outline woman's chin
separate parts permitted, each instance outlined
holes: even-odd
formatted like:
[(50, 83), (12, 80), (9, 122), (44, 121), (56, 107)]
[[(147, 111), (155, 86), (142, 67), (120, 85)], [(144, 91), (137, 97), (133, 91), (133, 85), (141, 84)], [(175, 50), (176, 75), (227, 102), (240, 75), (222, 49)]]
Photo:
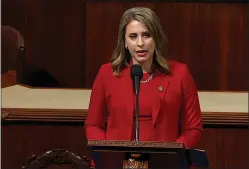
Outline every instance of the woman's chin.
[(147, 57), (135, 57), (135, 61), (139, 63), (144, 63), (149, 61), (149, 58)]

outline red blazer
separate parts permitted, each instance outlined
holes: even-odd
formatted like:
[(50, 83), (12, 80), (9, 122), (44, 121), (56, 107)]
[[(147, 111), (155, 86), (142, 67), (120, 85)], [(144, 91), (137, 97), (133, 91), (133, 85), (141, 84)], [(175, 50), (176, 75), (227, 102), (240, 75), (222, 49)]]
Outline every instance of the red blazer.
[[(159, 95), (158, 99), (152, 100), (154, 102), (152, 111), (153, 129), (153, 141), (176, 142), (182, 142), (188, 148), (192, 148), (199, 140), (201, 136), (202, 128), (201, 112), (199, 102), (196, 85), (186, 65), (178, 62), (169, 60), (172, 74), (168, 75), (157, 73), (156, 77), (161, 78), (161, 85), (164, 89)], [(128, 67), (123, 70), (123, 74), (119, 77), (115, 77), (112, 71), (112, 67), (110, 63), (102, 65), (93, 84), (87, 119), (85, 120), (86, 136), (88, 140), (131, 140), (132, 134), (132, 129), (134, 113), (133, 96), (133, 90), (132, 81), (130, 77), (130, 68)], [(105, 130), (106, 112), (108, 112), (108, 119), (106, 128)], [(179, 121), (181, 118), (181, 128), (179, 128)], [(180, 135), (179, 130), (181, 130)]]

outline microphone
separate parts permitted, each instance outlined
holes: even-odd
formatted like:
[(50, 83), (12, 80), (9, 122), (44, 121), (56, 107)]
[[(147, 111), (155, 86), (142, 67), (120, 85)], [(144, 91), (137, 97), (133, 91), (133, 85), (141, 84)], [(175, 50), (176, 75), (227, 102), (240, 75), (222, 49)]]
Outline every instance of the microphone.
[(143, 72), (141, 66), (137, 64), (136, 64), (132, 66), (130, 72), (131, 77), (133, 81), (133, 86), (135, 90), (136, 99), (135, 106), (136, 123), (136, 130), (135, 137), (135, 141), (139, 141), (139, 122), (138, 118), (139, 112), (139, 98), (140, 84), (140, 80), (141, 80), (143, 76)]
[(141, 66), (137, 64), (133, 64), (135, 65), (132, 65), (130, 73), (131, 77), (132, 78), (135, 91), (135, 94), (138, 95), (139, 95), (140, 87), (140, 80), (141, 80), (143, 76), (143, 72)]

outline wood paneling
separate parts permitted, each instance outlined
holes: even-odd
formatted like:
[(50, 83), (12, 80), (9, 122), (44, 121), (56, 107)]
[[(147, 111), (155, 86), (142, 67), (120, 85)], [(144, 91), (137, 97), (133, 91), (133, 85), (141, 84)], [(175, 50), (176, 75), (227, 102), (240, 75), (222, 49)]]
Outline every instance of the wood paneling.
[(64, 87), (84, 87), (91, 88), (92, 84), (101, 65), (109, 60), (116, 45), (119, 21), (121, 16), (126, 9), (136, 6), (146, 6), (152, 8), (158, 15), (161, 20), (162, 25), (169, 42), (167, 58), (177, 60), (187, 64), (200, 90), (247, 90), (248, 78), (247, 64), (249, 52), (247, 47), (249, 44), (249, 18), (247, 12), (248, 6), (246, 2), (228, 3), (224, 1), (211, 2), (165, 2), (107, 2), (76, 0), (57, 0), (49, 1), (37, 0), (33, 1), (27, 0), (2, 0), (2, 24), (9, 25), (17, 29), (24, 35), (28, 57), (27, 62), (37, 68), (44, 69), (50, 74)]
[[(86, 155), (91, 158), (91, 154), (86, 145), (85, 132), (83, 123), (60, 123), (52, 122), (48, 123), (36, 122), (3, 122), (1, 132), (2, 150), (2, 169), (18, 168), (27, 163), (29, 158), (34, 154), (39, 155), (51, 149), (60, 148), (64, 148), (81, 156)], [(205, 127), (202, 139), (196, 148), (205, 149), (212, 169), (235, 169), (233, 168), (247, 169), (249, 166), (248, 155), (249, 157), (248, 146), (248, 129), (242, 128), (227, 128), (220, 126), (216, 127)]]
[(248, 128), (246, 129), (225, 128), (221, 127), (215, 128), (210, 128), (208, 127), (204, 129), (204, 133), (199, 143), (196, 147), (202, 149), (206, 150), (209, 161), (212, 169), (218, 169), (222, 168), (231, 169), (237, 168), (244, 169), (249, 168), (249, 161), (247, 160), (249, 155), (249, 150), (248, 143), (249, 139), (248, 136), (249, 132)]
[[(74, 0), (72, 4), (70, 0), (54, 0), (52, 1), (41, 1), (39, 15), (40, 19), (38, 19), (40, 25), (40, 29), (33, 29), (37, 30), (40, 37), (39, 42), (39, 48), (40, 62), (37, 63), (40, 65), (57, 79), (63, 86), (67, 86), (71, 85), (74, 87), (80, 87), (83, 77), (83, 65), (84, 52), (83, 54), (84, 46), (83, 28), (84, 22), (84, 3), (79, 0)], [(30, 17), (31, 22), (36, 19), (34, 17)], [(31, 14), (28, 16), (32, 16)]]
[(84, 128), (82, 123), (74, 124), (43, 124), (35, 123), (31, 124), (19, 124), (3, 125), (1, 129), (1, 133), (2, 139), (1, 138), (2, 146), (1, 150), (2, 152), (2, 158), (1, 169), (8, 169), (12, 168), (19, 169), (28, 162), (29, 158), (33, 155), (39, 155), (44, 153), (49, 150), (54, 149), (66, 148), (69, 151), (76, 153), (80, 155), (84, 154), (90, 156), (87, 151), (85, 135)]
[(2, 24), (14, 27), (20, 31), (24, 36), (27, 53), (27, 65), (31, 65), (34, 70), (42, 69), (49, 73), (53, 77), (63, 86), (68, 87), (82, 87), (84, 82), (84, 54), (85, 46), (84, 41), (85, 37), (85, 20), (84, 22), (85, 14), (85, 5), (84, 1), (78, 0), (70, 1), (72, 0), (56, 0), (50, 1), (36, 0), (32, 1), (28, 0), (4, 0), (2, 3)]
[(86, 6), (87, 8), (86, 20), (87, 32), (86, 74), (87, 80), (86, 86), (90, 87), (101, 64), (108, 61), (116, 45), (118, 28), (120, 18), (125, 10), (131, 7), (138, 6), (144, 6), (152, 8), (158, 14), (169, 42), (167, 58), (177, 60), (187, 64), (197, 84), (199, 89), (206, 90), (247, 90), (248, 80), (244, 77), (248, 75), (247, 66), (249, 53), (247, 47), (249, 44), (248, 35), (248, 25), (247, 4), (243, 3), (234, 4), (232, 3), (184, 3), (180, 2), (176, 3), (163, 2), (119, 3), (111, 3), (88, 2)]
[(1, 74), (1, 88), (2, 88), (15, 85), (16, 83), (16, 72), (14, 71), (8, 71), (7, 73)]
[(24, 34), (26, 27), (25, 29), (26, 9), (25, 2), (28, 0), (4, 0), (2, 1), (1, 2), (1, 24), (4, 25), (9, 25), (14, 28), (20, 31), (22, 35), (23, 34)]

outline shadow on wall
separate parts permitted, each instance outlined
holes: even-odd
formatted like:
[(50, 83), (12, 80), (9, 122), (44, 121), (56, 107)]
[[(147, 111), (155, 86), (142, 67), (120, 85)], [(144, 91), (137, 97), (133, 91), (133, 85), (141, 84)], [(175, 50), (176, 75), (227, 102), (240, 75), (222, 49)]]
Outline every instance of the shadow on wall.
[(62, 87), (62, 85), (48, 72), (45, 69), (41, 68), (38, 69), (32, 66), (28, 65), (25, 67), (25, 71), (23, 73), (25, 76), (23, 78), (22, 84), (24, 84), (35, 87)]

